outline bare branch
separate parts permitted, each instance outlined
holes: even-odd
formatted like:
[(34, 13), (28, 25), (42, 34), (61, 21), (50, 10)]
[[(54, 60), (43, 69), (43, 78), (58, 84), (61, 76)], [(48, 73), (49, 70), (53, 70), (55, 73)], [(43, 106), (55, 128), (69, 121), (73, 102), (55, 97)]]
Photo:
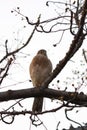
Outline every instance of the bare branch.
[(5, 42), (6, 54), (7, 56), (8, 54), (8, 47), (7, 46), (8, 40), (5, 41)]
[(66, 117), (68, 120), (77, 124), (81, 126), (80, 127), (83, 129), (81, 130), (84, 130), (82, 126), (80, 123), (73, 120), (69, 118), (67, 113), (69, 113), (67, 112), (73, 110), (74, 107), (73, 107), (69, 109), (65, 109), (65, 113)]
[(70, 59), (78, 50), (81, 46), (83, 42), (85, 35), (83, 33), (83, 29), (86, 16), (87, 12), (86, 9), (87, 11), (87, 0), (85, 0), (83, 7), (82, 16), (80, 20), (80, 25), (79, 23), (80, 26), (77, 33), (74, 37), (74, 40), (72, 42), (72, 44), (71, 44), (69, 49), (65, 56), (59, 63), (56, 67), (53, 72), (50, 76), (51, 77), (47, 77), (49, 78), (42, 84), (43, 87), (42, 88), (48, 87), (48, 85), (61, 71)]
[(87, 63), (87, 59), (86, 52), (84, 49), (82, 51), (84, 52), (82, 52), (86, 63)]
[(39, 23), (39, 17), (37, 21), (37, 22), (31, 34), (27, 40), (25, 44), (24, 44), (19, 48), (11, 52), (10, 52), (3, 57), (0, 61), (0, 63), (4, 60), (9, 56), (13, 55), (21, 50), (27, 46), (33, 36), (34, 33)]
[(0, 92), (0, 102), (12, 100), (17, 99), (35, 97), (43, 97), (52, 98), (64, 101), (67, 101), (74, 104), (81, 105), (87, 107), (87, 95), (85, 95), (81, 93), (81, 94), (74, 92), (69, 92), (56, 90), (45, 88), (47, 89), (42, 90), (39, 88), (32, 88), (30, 89), (14, 90), (9, 90), (5, 92)]
[[(2, 83), (3, 80), (8, 75), (8, 72), (11, 64), (12, 63), (13, 59), (11, 58), (8, 60), (8, 62), (7, 62), (6, 66), (4, 68), (3, 71), (0, 71), (0, 74), (1, 72), (5, 71), (4, 74), (0, 77), (2, 79), (0, 80), (0, 84)], [(1, 70), (2, 70), (2, 69)]]
[(3, 114), (0, 114), (1, 115), (1, 119), (4, 123), (8, 124), (12, 124), (14, 121), (14, 115), (10, 115), (12, 116), (8, 115), (9, 116), (11, 117), (11, 121), (10, 122), (6, 121), (3, 117)]

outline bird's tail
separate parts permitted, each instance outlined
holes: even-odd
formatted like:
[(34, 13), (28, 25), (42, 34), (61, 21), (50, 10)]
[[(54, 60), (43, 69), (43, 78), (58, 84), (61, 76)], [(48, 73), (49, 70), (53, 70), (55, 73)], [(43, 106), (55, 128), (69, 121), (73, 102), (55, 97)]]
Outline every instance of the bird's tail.
[(39, 97), (34, 98), (34, 100), (32, 110), (34, 112), (41, 112), (42, 110), (43, 102), (43, 98), (41, 97), (37, 98)]

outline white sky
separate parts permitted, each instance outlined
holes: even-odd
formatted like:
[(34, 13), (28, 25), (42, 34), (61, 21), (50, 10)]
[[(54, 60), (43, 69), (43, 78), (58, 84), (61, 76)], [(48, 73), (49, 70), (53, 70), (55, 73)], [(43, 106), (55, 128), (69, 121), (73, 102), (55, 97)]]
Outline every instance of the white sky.
[[(52, 5), (48, 7), (45, 5), (46, 1), (47, 0), (6, 0), (0, 0), (0, 45), (4, 44), (5, 40), (7, 39), (9, 40), (8, 44), (11, 51), (12, 50), (20, 46), (21, 45), (20, 41), (21, 41), (25, 42), (29, 35), (31, 31), (31, 27), (28, 27), (27, 23), (26, 22), (21, 20), (21, 15), (15, 16), (16, 13), (11, 13), (11, 10), (16, 9), (16, 7), (20, 7), (21, 11), (24, 15), (28, 16), (31, 21), (36, 21), (40, 13), (41, 15), (41, 19), (47, 20), (45, 19), (50, 18), (57, 16), (57, 12), (55, 10), (56, 6)], [(59, 41), (60, 35), (59, 33), (49, 34), (45, 34), (35, 33), (35, 34), (28, 47), (26, 47), (28, 48), (23, 50), (23, 53), (30, 54), (30, 56), (26, 58), (21, 58), (21, 52), (19, 56), (18, 54), (17, 60), (13, 66), (12, 66), (10, 72), (9, 70), (10, 77), (8, 76), (4, 81), (1, 87), (4, 87), (6, 88), (5, 89), (1, 89), (1, 91), (11, 89), (18, 89), (32, 87), (32, 84), (29, 84), (28, 80), (29, 78), (28, 66), (32, 58), (36, 53), (39, 49), (43, 48), (47, 50), (49, 58), (52, 60), (53, 64), (53, 69), (59, 61), (64, 55), (67, 50), (72, 39), (71, 35), (68, 34), (67, 36), (65, 35), (62, 41), (61, 45), (59, 45), (55, 48), (54, 49), (53, 44), (57, 43)], [(56, 129), (56, 124), (57, 126), (58, 121), (61, 121), (60, 128), (63, 126), (69, 127), (70, 122), (65, 119), (65, 116), (63, 108), (62, 110), (55, 113), (51, 113), (45, 114), (42, 116), (40, 116), (40, 118), (43, 122), (47, 129), (50, 130)], [(29, 130), (30, 123), (29, 116), (29, 115), (25, 116), (16, 116), (14, 123), (11, 125), (7, 125), (2, 122), (0, 122), (0, 128), (1, 130), (10, 129), (8, 130), (22, 129)], [(71, 68), (69, 67), (74, 67), (75, 65), (74, 63), (70, 61), (66, 67), (57, 79), (62, 76), (63, 81), (66, 76), (68, 77), (71, 73)], [(58, 107), (57, 106), (55, 100), (53, 103), (49, 100), (45, 100), (45, 104), (44, 106), (49, 109), (50, 107), (50, 109), (54, 106)], [(25, 109), (28, 109), (28, 105), (31, 109), (32, 103), (32, 99), (28, 99), (27, 101), (26, 99), (21, 103), (23, 104)], [(31, 130), (37, 130), (35, 129), (41, 130), (45, 130), (44, 126), (39, 127), (35, 128), (37, 127), (31, 125)], [(77, 54), (74, 60), (78, 67), (79, 69), (79, 60), (78, 56), (82, 55), (78, 53)], [(8, 107), (10, 106), (12, 102), (4, 103), (0, 104), (0, 110), (3, 106), (4, 109), (7, 105)], [(71, 117), (78, 121), (80, 117), (80, 115), (76, 114), (74, 110), (75, 117), (72, 117), (74, 113), (70, 114)], [(81, 122), (83, 121), (84, 123), (85, 119), (83, 120), (82, 116), (84, 117), (85, 112), (81, 117)], [(19, 84), (10, 87), (9, 86), (19, 82)], [(25, 24), (28, 28), (22, 28)], [(17, 104), (17, 110), (20, 110), (20, 108)], [(1, 57), (4, 53), (2, 49), (1, 48), (2, 53)], [(80, 110), (81, 114), (82, 113), (84, 111)], [(17, 38), (17, 40), (16, 41), (13, 39)], [(67, 68), (68, 70), (67, 74), (66, 72)], [(25, 82), (21, 84), (20, 82), (21, 82)], [(9, 87), (6, 87), (4, 86), (8, 86)], [(62, 9), (62, 7), (59, 8)], [(65, 88), (60, 88), (63, 89)], [(14, 100), (13, 103), (15, 102)]]

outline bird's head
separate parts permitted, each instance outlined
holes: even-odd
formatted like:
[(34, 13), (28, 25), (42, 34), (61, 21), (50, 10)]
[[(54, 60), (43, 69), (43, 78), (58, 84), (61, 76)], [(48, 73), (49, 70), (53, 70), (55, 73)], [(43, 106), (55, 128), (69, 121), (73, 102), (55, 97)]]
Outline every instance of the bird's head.
[(47, 56), (47, 54), (46, 50), (42, 49), (38, 51), (37, 54), (41, 54), (45, 56)]

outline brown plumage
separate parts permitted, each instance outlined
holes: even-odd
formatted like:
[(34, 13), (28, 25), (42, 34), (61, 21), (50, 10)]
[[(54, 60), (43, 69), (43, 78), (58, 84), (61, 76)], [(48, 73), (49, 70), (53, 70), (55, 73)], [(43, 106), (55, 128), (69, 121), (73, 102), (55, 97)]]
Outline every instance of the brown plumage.
[[(30, 65), (29, 72), (30, 70), (30, 76), (32, 80), (33, 86), (36, 87), (41, 87), (42, 83), (48, 78), (52, 71), (52, 64), (50, 60), (48, 58), (46, 52), (46, 50), (42, 50), (44, 49), (40, 50), (39, 50), (35, 57), (33, 59)], [(43, 102), (43, 98), (39, 97), (38, 97), (34, 99), (32, 110), (34, 112), (41, 112), (42, 110)]]

